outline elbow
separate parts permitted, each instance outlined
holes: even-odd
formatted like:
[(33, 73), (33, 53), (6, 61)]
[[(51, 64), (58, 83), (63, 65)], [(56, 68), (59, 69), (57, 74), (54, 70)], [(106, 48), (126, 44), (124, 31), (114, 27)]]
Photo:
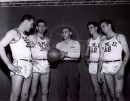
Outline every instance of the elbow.
[(0, 41), (0, 49), (2, 48), (6, 48), (5, 47)]

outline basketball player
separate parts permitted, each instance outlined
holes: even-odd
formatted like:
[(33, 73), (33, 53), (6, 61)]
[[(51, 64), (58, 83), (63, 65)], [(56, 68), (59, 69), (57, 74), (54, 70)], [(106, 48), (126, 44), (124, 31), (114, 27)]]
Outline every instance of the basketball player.
[[(100, 73), (104, 73), (106, 82), (110, 92), (111, 96), (111, 97), (113, 100), (114, 101), (116, 100), (121, 101), (125, 101), (122, 93), (123, 85), (124, 70), (127, 62), (128, 62), (129, 56), (130, 55), (128, 45), (126, 41), (126, 39), (124, 35), (123, 34), (115, 33), (113, 28), (113, 24), (111, 20), (110, 19), (106, 19), (101, 21), (100, 20), (100, 25), (103, 32), (106, 36), (106, 38), (102, 41), (101, 41), (99, 46), (100, 50), (99, 71), (98, 80), (100, 83)], [(123, 60), (122, 59), (122, 54), (123, 50), (125, 54)], [(102, 71), (101, 69), (102, 67)]]
[[(19, 101), (19, 99), (21, 96), (21, 100), (20, 101), (27, 101), (28, 99), (29, 90), (31, 82), (32, 69), (31, 56), (30, 46), (29, 43), (30, 43), (26, 34), (25, 33), (25, 32), (29, 32), (30, 29), (33, 28), (34, 21), (34, 17), (30, 15), (25, 15), (21, 18), (21, 22), (18, 28), (13, 29), (7, 32), (3, 39), (0, 42), (0, 54), (2, 59), (10, 70), (11, 72), (11, 85), (12, 87), (11, 92), (10, 101)], [(9, 44), (12, 52), (13, 62), (12, 64), (7, 57), (7, 55), (5, 51), (5, 47)]]
[(33, 76), (31, 90), (30, 97), (29, 101), (34, 101), (36, 97), (36, 95), (38, 88), (39, 80), (41, 85), (42, 91), (42, 101), (47, 101), (48, 88), (49, 78), (49, 70), (50, 72), (49, 64), (47, 58), (47, 54), (50, 47), (49, 48), (50, 44), (49, 39), (45, 36), (45, 32), (47, 28), (46, 26), (46, 22), (43, 20), (41, 19), (36, 22), (36, 28), (37, 32), (34, 34), (29, 36), (29, 40), (34, 44), (31, 48), (31, 49), (33, 60), (35, 60), (35, 64), (33, 66)]
[(92, 38), (88, 39), (87, 46), (88, 47), (86, 51), (86, 62), (89, 68), (89, 72), (92, 83), (96, 97), (96, 101), (101, 101), (101, 88), (103, 88), (103, 91), (107, 101), (110, 101), (110, 99), (109, 95), (107, 91), (107, 86), (106, 88), (105, 80), (102, 85), (104, 86), (100, 86), (99, 82), (98, 84), (97, 74), (97, 70), (99, 55), (99, 47), (98, 47), (100, 40), (101, 40), (105, 37), (104, 36), (99, 34), (99, 27), (97, 22), (93, 21), (92, 22), (88, 22), (87, 27), (91, 37)]
[(70, 28), (68, 27), (64, 27), (63, 29), (62, 38), (63, 36), (63, 41), (60, 42), (56, 44), (56, 48), (60, 50), (61, 52), (61, 56), (63, 59), (58, 66), (57, 71), (58, 75), (57, 73), (58, 81), (58, 87), (59, 101), (67, 101), (68, 89), (69, 91), (71, 101), (79, 101), (79, 85), (80, 87), (79, 82), (79, 70), (77, 62), (78, 58), (79, 60), (80, 54), (80, 46), (79, 42), (71, 39), (72, 32)]

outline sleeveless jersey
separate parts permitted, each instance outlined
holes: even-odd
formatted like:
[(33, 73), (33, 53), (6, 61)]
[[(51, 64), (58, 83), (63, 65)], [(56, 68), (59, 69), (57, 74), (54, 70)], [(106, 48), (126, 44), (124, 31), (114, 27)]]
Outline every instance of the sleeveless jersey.
[(118, 40), (117, 41), (117, 36), (116, 34), (113, 38), (109, 39), (110, 40), (105, 39), (102, 45), (104, 53), (104, 61), (109, 61), (118, 60), (122, 60), (122, 47)]
[(16, 30), (19, 34), (20, 32), (20, 39), (15, 42), (9, 44), (12, 52), (13, 59), (17, 60), (21, 59), (25, 59), (30, 60), (31, 58), (31, 52), (29, 46), (29, 40), (27, 36), (27, 35), (24, 34), (17, 29)]
[(47, 39), (47, 38), (42, 39), (36, 35), (36, 42), (35, 46), (31, 48), (32, 53), (32, 57), (36, 59), (47, 59), (47, 55), (48, 51), (46, 49), (49, 45)]
[(91, 37), (89, 44), (88, 43), (89, 48), (90, 58), (89, 56), (90, 61), (98, 61), (99, 57), (99, 47), (98, 47), (100, 40), (100, 34), (94, 41)]

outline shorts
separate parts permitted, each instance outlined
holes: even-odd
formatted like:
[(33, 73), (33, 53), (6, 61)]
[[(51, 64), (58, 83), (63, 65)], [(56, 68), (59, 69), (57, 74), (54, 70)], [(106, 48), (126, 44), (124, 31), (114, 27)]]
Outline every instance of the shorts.
[(98, 63), (90, 63), (89, 66), (89, 73), (93, 74), (97, 74), (97, 67)]
[(25, 79), (31, 77), (32, 75), (32, 63), (28, 61), (20, 60), (13, 60), (13, 65), (21, 67), (20, 70), (21, 68), (21, 72), (17, 73), (19, 72), (10, 72), (10, 76), (16, 75), (20, 75), (24, 77)]
[(33, 73), (36, 73), (45, 74), (49, 73), (50, 69), (50, 66), (48, 60), (35, 60), (39, 63), (37, 65), (33, 65)]
[(117, 62), (113, 62), (105, 63), (104, 61), (101, 73), (112, 74), (113, 74), (117, 73), (121, 66), (122, 62), (121, 61)]

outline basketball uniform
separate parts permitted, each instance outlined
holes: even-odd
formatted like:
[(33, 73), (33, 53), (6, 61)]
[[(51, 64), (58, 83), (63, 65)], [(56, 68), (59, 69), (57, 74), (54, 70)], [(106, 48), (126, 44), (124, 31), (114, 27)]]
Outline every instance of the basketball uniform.
[(100, 40), (100, 34), (94, 41), (91, 37), (89, 44), (88, 43), (90, 56), (89, 59), (89, 63), (90, 61), (89, 66), (89, 73), (96, 74), (97, 74), (97, 68), (99, 56), (99, 47), (98, 47)]
[(110, 40), (105, 39), (102, 45), (104, 53), (104, 61), (103, 65), (102, 72), (108, 74), (114, 74), (120, 69), (122, 62), (122, 47), (120, 43), (117, 39), (117, 35), (116, 34), (113, 38), (109, 39)]
[(21, 37), (20, 35), (20, 39), (14, 42), (12, 42), (9, 44), (12, 52), (13, 62), (14, 65), (17, 66), (21, 67), (21, 72), (19, 73), (15, 72), (11, 72), (10, 74), (11, 76), (14, 75), (20, 75), (26, 78), (30, 77), (32, 74), (32, 69), (31, 56), (31, 52), (29, 46), (29, 41), (27, 36), (17, 29), (14, 29), (18, 32), (16, 33), (20, 33)]
[(33, 65), (33, 72), (38, 73), (44, 74), (49, 73), (50, 69), (48, 60), (47, 59), (47, 55), (48, 51), (45, 49), (50, 46), (49, 45), (47, 39), (47, 38), (42, 39), (36, 35), (36, 42), (35, 46), (31, 48), (32, 53), (32, 57), (39, 63), (37, 65)]

